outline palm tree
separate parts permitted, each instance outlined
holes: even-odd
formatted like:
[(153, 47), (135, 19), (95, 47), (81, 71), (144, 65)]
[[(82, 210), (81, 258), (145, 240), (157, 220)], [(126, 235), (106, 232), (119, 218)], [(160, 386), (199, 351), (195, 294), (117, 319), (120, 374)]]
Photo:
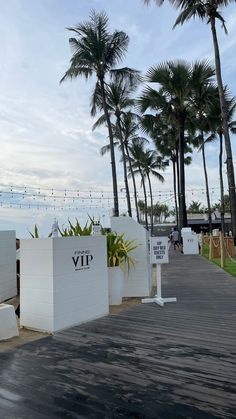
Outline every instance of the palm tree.
[[(225, 214), (224, 188), (223, 177), (223, 130), (221, 110), (219, 98), (218, 88), (215, 93), (215, 100), (212, 101), (212, 105), (207, 116), (207, 120), (210, 125), (212, 133), (212, 139), (216, 139), (216, 135), (218, 135), (220, 141), (219, 158), (219, 170), (220, 186), (221, 206), (220, 210), (221, 214), (221, 229), (223, 233), (225, 230), (224, 214)], [(228, 126), (229, 131), (233, 134), (236, 134), (236, 122), (234, 119), (234, 115), (236, 111), (236, 98), (231, 96), (230, 92), (226, 88), (224, 89), (225, 99), (227, 104)]]
[[(179, 227), (179, 221), (178, 210), (179, 206), (178, 202), (179, 198), (179, 180), (178, 137), (178, 128), (174, 119), (170, 120), (169, 115), (165, 115), (163, 111), (161, 112), (163, 113), (154, 115), (150, 114), (146, 114), (142, 116), (141, 121), (141, 126), (145, 133), (147, 133), (152, 139), (157, 150), (161, 155), (163, 159), (167, 159), (172, 162), (173, 178), (173, 185), (174, 193), (175, 209), (176, 223)], [(185, 137), (184, 153), (192, 153), (192, 148), (187, 144), (190, 142), (190, 138)], [(191, 156), (184, 156), (184, 165), (190, 165), (192, 161)]]
[(164, 170), (166, 163), (155, 151), (151, 150), (145, 150), (144, 146), (145, 142), (141, 139), (138, 139), (133, 141), (129, 148), (130, 153), (131, 157), (132, 167), (134, 175), (141, 175), (141, 185), (143, 188), (144, 195), (145, 213), (145, 224), (148, 231), (148, 221), (147, 216), (148, 212), (147, 197), (146, 183), (145, 182), (147, 178), (148, 182), (151, 205), (150, 208), (151, 232), (152, 235), (153, 231), (153, 198), (151, 180), (150, 175), (155, 176), (159, 181), (164, 182), (164, 177), (155, 169), (159, 169)]
[(162, 183), (164, 182), (164, 178), (156, 169), (160, 170), (164, 170), (166, 166), (168, 163), (168, 161), (164, 161), (162, 157), (155, 151), (149, 150), (147, 150), (144, 155), (143, 160), (143, 165), (142, 170), (143, 168), (144, 181), (147, 176), (147, 178), (149, 187), (150, 199), (150, 211), (151, 231), (151, 235), (153, 235), (153, 198), (151, 180), (150, 175), (154, 176), (156, 178)]
[(108, 27), (108, 16), (104, 13), (97, 13), (93, 11), (90, 16), (90, 20), (84, 23), (80, 23), (74, 27), (67, 28), (75, 35), (69, 41), (73, 54), (70, 62), (70, 66), (60, 81), (62, 82), (67, 79), (73, 79), (80, 76), (88, 79), (95, 75), (97, 79), (95, 90), (100, 88), (102, 97), (103, 108), (108, 129), (110, 146), (112, 173), (114, 202), (114, 215), (119, 216), (119, 210), (117, 182), (116, 168), (112, 128), (106, 99), (105, 84), (107, 75), (116, 80), (128, 78), (131, 82), (136, 75), (135, 71), (127, 67), (119, 69), (114, 68), (121, 61), (127, 51), (129, 40), (127, 34), (122, 31), (116, 31), (110, 33)]
[(205, 133), (209, 133), (209, 127), (207, 127), (207, 123), (206, 123), (204, 128), (204, 123), (203, 118), (200, 123), (200, 133), (199, 135), (195, 137), (194, 142), (195, 147), (198, 147), (198, 150), (201, 151), (202, 155), (203, 167), (204, 171), (205, 183), (206, 190), (207, 206), (209, 228), (209, 230), (210, 234), (212, 231), (212, 211), (210, 199), (209, 184), (208, 176), (206, 159), (205, 150), (206, 143), (214, 140), (214, 133), (213, 135), (209, 135), (207, 139), (205, 139)]
[(175, 25), (182, 24), (192, 18), (198, 17), (202, 20), (206, 20), (210, 25), (212, 34), (215, 58), (216, 74), (219, 94), (221, 110), (223, 132), (225, 141), (225, 146), (227, 158), (227, 170), (231, 208), (232, 228), (234, 237), (236, 237), (236, 199), (235, 180), (231, 144), (228, 125), (227, 105), (224, 93), (224, 86), (222, 77), (220, 53), (216, 28), (216, 20), (220, 21), (225, 32), (227, 35), (227, 30), (224, 19), (220, 11), (220, 7), (227, 6), (231, 3), (235, 3), (236, 0), (195, 0), (190, 2), (189, 0), (172, 0), (171, 2), (178, 8), (180, 8), (181, 12), (176, 21)]
[(192, 87), (192, 67), (187, 63), (183, 61), (177, 61), (173, 62), (167, 62), (151, 68), (147, 73), (147, 81), (151, 83), (159, 83), (159, 90), (155, 90), (150, 87), (146, 87), (139, 101), (140, 109), (143, 114), (148, 109), (168, 116), (170, 122), (174, 120), (178, 130), (179, 175), (179, 217), (180, 229), (187, 226), (187, 216), (185, 194), (185, 175), (184, 164), (185, 132), (189, 114), (189, 99), (191, 95)]
[[(144, 209), (145, 221), (146, 229), (148, 230), (147, 208), (147, 193), (146, 189), (145, 178), (143, 170), (143, 167), (145, 159), (145, 155), (144, 142), (138, 138), (138, 139), (133, 140), (131, 144), (130, 142), (128, 146), (129, 152), (129, 157), (131, 164), (133, 176), (140, 175), (141, 177), (141, 185), (143, 189), (144, 197), (144, 203), (145, 207)], [(130, 172), (130, 177), (131, 175), (131, 170)]]
[(143, 214), (145, 218), (145, 205), (144, 201), (140, 200), (138, 202), (138, 206), (140, 213), (140, 217), (142, 220), (142, 214)]
[(192, 93), (190, 98), (192, 109), (195, 119), (195, 127), (197, 130), (198, 134), (195, 139), (195, 145), (201, 150), (202, 154), (204, 173), (206, 189), (207, 205), (208, 210), (209, 232), (212, 233), (212, 211), (211, 207), (208, 177), (205, 150), (205, 134), (208, 134), (208, 142), (214, 139), (214, 135), (211, 135), (211, 127), (208, 121), (208, 115), (216, 96), (216, 89), (212, 79), (215, 73), (214, 69), (207, 61), (197, 62), (193, 67), (192, 80)]
[(148, 140), (140, 135), (138, 131), (137, 116), (131, 112), (126, 113), (122, 114), (121, 121), (121, 127), (123, 138), (126, 156), (127, 161), (130, 175), (132, 179), (134, 194), (134, 198), (136, 211), (136, 215), (138, 223), (140, 222), (139, 215), (139, 211), (137, 191), (135, 177), (133, 170), (132, 164), (132, 160), (130, 154), (130, 146), (135, 142), (148, 143)]
[[(147, 139), (139, 135), (138, 128), (137, 120), (137, 116), (131, 112), (122, 113), (120, 120), (121, 120), (121, 129), (123, 142), (125, 150), (125, 161), (128, 162), (129, 177), (131, 177), (133, 185), (135, 206), (136, 210), (136, 217), (139, 224), (140, 221), (139, 212), (138, 197), (135, 177), (132, 164), (132, 159), (130, 155), (130, 148), (133, 143), (148, 143)], [(113, 126), (114, 130), (114, 138), (119, 140), (114, 142), (114, 146), (118, 146), (121, 150), (121, 145), (119, 141), (120, 136), (115, 126)], [(106, 154), (110, 149), (110, 145), (108, 144), (102, 147), (100, 151), (102, 155)]]
[[(225, 146), (227, 158), (226, 162), (227, 164), (227, 172), (231, 209), (232, 228), (234, 237), (236, 237), (236, 199), (235, 178), (231, 144), (228, 125), (227, 106), (224, 94), (224, 85), (222, 77), (220, 52), (216, 28), (216, 22), (220, 21), (225, 32), (227, 34), (226, 23), (221, 13), (220, 8), (222, 7), (226, 7), (232, 3), (236, 3), (236, 0), (169, 0), (176, 8), (182, 10), (176, 21), (174, 27), (179, 24), (183, 24), (192, 18), (196, 18), (197, 17), (210, 24), (213, 42), (215, 59), (216, 75), (220, 101), (222, 121), (223, 133), (225, 141)], [(164, 4), (164, 0), (155, 0), (158, 5)], [(150, 0), (143, 0), (146, 4), (150, 4)]]
[[(106, 85), (105, 88), (107, 105), (110, 118), (115, 115), (116, 121), (116, 129), (115, 133), (119, 139), (122, 156), (123, 165), (124, 179), (126, 194), (128, 213), (130, 217), (132, 217), (132, 213), (130, 195), (128, 181), (127, 168), (126, 161), (125, 148), (122, 131), (121, 122), (121, 116), (134, 105), (134, 100), (130, 96), (132, 92), (132, 89), (127, 82), (123, 81), (116, 82), (112, 82)], [(96, 95), (93, 95), (92, 104), (92, 108), (91, 112), (93, 116), (97, 114), (97, 109), (103, 110), (103, 105), (102, 98), (101, 89), (97, 89)], [(106, 123), (106, 115), (102, 114), (93, 126), (93, 130)]]
[(192, 201), (190, 205), (189, 204), (188, 212), (194, 214), (199, 214), (204, 212), (204, 208), (202, 207), (202, 203), (199, 201)]

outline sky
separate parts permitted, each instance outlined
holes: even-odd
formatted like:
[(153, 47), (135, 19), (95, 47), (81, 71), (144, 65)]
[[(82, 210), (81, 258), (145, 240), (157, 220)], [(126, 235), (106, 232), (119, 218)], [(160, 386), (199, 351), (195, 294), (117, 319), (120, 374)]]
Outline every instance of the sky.
[[(108, 225), (112, 207), (112, 190), (110, 160), (108, 156), (100, 156), (100, 148), (108, 141), (105, 127), (92, 132), (93, 120), (90, 116), (90, 98), (94, 85), (94, 80), (86, 82), (83, 78), (59, 84), (60, 80), (69, 65), (71, 54), (68, 41), (70, 34), (66, 28), (88, 19), (91, 10), (104, 11), (108, 14), (111, 32), (116, 29), (125, 31), (130, 37), (129, 49), (122, 65), (135, 68), (145, 73), (150, 66), (167, 60), (184, 59), (190, 62), (201, 59), (207, 59), (213, 63), (213, 53), (211, 35), (209, 26), (198, 21), (194, 21), (172, 30), (177, 13), (169, 4), (158, 8), (154, 3), (147, 8), (141, 0), (28, 0), (0, 0), (0, 160), (0, 230), (14, 229), (19, 238), (29, 237), (35, 223), (39, 226), (41, 236), (46, 236), (50, 231), (54, 217), (58, 219), (60, 225), (77, 217), (84, 224), (88, 214), (100, 219), (104, 225)], [(220, 26), (218, 30), (222, 59), (223, 78), (236, 96), (235, 59), (236, 25), (236, 10), (233, 4), (223, 11), (229, 34), (225, 35)], [(201, 155), (195, 151), (192, 165), (186, 171), (187, 204), (194, 200), (205, 202), (204, 183)], [(207, 158), (211, 198), (215, 202), (219, 199), (218, 180), (218, 141), (207, 146)], [(172, 172), (170, 166), (164, 174), (165, 180), (163, 185), (153, 180), (155, 199), (173, 206)], [(122, 167), (117, 154), (117, 166), (121, 213), (126, 212)], [(235, 138), (232, 138), (233, 155), (236, 159)]]

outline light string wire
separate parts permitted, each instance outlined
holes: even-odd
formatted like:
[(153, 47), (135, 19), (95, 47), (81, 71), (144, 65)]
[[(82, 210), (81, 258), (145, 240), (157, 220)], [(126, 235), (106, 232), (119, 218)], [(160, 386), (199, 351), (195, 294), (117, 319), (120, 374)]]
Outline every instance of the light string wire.
[[(75, 189), (69, 189), (49, 188), (34, 186), (25, 186), (4, 184), (0, 184), (0, 207), (19, 208), (32, 208), (36, 207), (38, 209), (46, 208), (51, 208), (63, 210), (74, 210), (92, 208), (105, 208), (111, 209), (113, 201), (113, 196), (111, 190)], [(166, 190), (158, 191), (153, 190), (153, 199), (159, 199), (159, 203), (163, 204), (163, 203), (174, 200), (174, 195), (172, 190)], [(206, 194), (206, 190), (203, 188), (186, 188), (186, 194), (190, 194), (194, 195), (198, 193)], [(119, 195), (119, 199), (121, 206), (126, 204), (126, 194), (122, 192), (125, 188), (121, 188)], [(143, 192), (138, 192), (136, 197), (140, 200), (144, 200)], [(213, 187), (209, 189), (212, 194), (220, 189), (217, 187)], [(134, 200), (134, 194), (131, 190), (131, 199)], [(147, 197), (150, 198), (150, 193), (147, 193)], [(13, 202), (14, 197), (18, 202)], [(53, 198), (53, 204), (51, 203)]]

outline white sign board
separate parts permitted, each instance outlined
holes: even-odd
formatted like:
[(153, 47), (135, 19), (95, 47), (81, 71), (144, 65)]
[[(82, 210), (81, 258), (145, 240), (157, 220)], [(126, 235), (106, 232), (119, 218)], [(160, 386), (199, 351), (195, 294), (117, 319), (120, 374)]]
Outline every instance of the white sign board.
[(146, 298), (142, 299), (142, 303), (155, 303), (163, 307), (165, 303), (174, 302), (178, 301), (175, 297), (167, 298), (162, 298), (161, 281), (161, 265), (165, 263), (169, 263), (169, 256), (168, 252), (169, 250), (168, 237), (151, 237), (151, 249), (150, 255), (152, 264), (156, 264), (156, 272), (157, 290), (157, 294), (152, 298)]
[(151, 263), (154, 264), (160, 264), (169, 263), (169, 255), (168, 251), (169, 251), (168, 241), (168, 237), (151, 237), (151, 249), (150, 253)]

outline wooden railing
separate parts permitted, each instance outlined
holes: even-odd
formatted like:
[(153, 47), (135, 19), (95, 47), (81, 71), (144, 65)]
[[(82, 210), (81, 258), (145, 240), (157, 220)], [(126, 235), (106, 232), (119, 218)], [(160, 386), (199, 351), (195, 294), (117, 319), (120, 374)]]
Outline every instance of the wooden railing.
[(213, 236), (212, 234), (208, 235), (203, 235), (202, 233), (201, 240), (201, 255), (203, 255), (204, 247), (207, 244), (209, 247), (209, 260), (215, 259), (216, 258), (220, 258), (221, 260), (221, 267), (223, 268), (225, 264), (225, 259), (228, 257), (233, 258), (235, 255), (234, 237), (225, 236), (225, 238), (221, 232), (219, 236)]

